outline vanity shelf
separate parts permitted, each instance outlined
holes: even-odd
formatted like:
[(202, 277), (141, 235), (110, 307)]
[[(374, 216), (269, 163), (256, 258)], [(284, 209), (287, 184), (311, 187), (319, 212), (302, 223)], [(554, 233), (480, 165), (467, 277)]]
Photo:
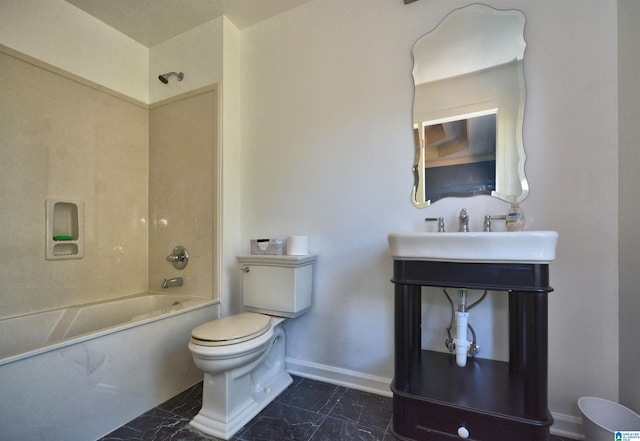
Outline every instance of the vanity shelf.
[[(549, 441), (549, 428), (553, 422), (547, 407), (547, 336), (548, 293), (554, 290), (549, 285), (548, 265), (521, 263), (469, 263), (394, 259), (392, 281), (395, 285), (395, 375), (392, 385), (393, 399), (393, 413), (392, 432), (400, 440), (439, 441), (460, 439), (459, 428), (468, 431), (468, 439), (479, 441)], [(502, 291), (509, 296), (509, 362), (504, 362), (478, 358), (469, 358), (466, 367), (458, 367), (452, 354), (421, 349), (421, 316), (422, 286), (430, 286)]]

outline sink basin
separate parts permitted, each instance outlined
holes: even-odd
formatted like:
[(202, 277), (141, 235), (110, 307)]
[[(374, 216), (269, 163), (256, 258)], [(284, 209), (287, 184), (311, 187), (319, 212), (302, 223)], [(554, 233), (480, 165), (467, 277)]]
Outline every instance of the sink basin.
[(517, 232), (440, 232), (392, 233), (388, 235), (389, 249), (392, 258), (402, 260), (418, 260), (485, 263), (490, 262), (517, 263), (548, 263), (555, 259), (556, 248), (558, 233), (554, 231), (521, 231)]

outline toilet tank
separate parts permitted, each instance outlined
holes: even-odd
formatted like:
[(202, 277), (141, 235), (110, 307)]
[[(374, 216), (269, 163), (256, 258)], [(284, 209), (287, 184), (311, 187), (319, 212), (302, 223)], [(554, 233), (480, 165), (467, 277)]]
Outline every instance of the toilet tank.
[(276, 255), (250, 255), (236, 256), (243, 269), (243, 299), (245, 310), (283, 317), (296, 317), (308, 311), (312, 303), (313, 266), (317, 258), (316, 253), (302, 256)]

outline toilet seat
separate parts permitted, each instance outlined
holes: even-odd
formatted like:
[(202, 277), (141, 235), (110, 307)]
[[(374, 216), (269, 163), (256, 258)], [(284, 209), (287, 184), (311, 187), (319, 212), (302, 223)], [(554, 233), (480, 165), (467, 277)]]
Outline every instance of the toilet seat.
[(191, 342), (196, 345), (205, 346), (227, 346), (253, 339), (265, 333), (271, 326), (271, 318), (265, 315), (256, 313), (242, 313), (235, 315), (226, 317), (203, 324), (195, 328), (191, 334)]

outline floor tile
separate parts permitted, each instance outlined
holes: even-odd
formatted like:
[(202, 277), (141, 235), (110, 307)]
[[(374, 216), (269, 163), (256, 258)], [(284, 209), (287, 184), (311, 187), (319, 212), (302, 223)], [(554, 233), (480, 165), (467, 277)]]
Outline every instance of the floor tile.
[[(299, 377), (294, 377), (294, 383), (233, 437), (230, 441), (397, 441), (389, 429), (392, 413), (392, 398), (386, 397)], [(114, 431), (98, 441), (222, 441), (214, 437), (208, 436), (190, 427), (189, 422), (199, 412), (202, 402), (202, 383), (199, 383)], [(573, 441), (569, 439), (551, 435), (550, 441)]]
[(238, 434), (239, 440), (246, 441), (262, 441), (284, 440), (298, 441), (309, 440), (320, 424), (325, 417), (322, 414), (299, 408), (278, 402), (275, 402), (270, 405), (256, 418), (251, 422), (245, 430)]
[(344, 387), (306, 379), (295, 383), (282, 393), (275, 401), (299, 408), (326, 415), (330, 412), (340, 397), (347, 389)]
[(182, 431), (188, 420), (158, 408), (155, 408), (150, 411), (135, 419), (100, 440), (101, 441), (121, 441), (128, 440), (155, 441), (168, 440), (173, 438), (177, 432)]
[(386, 431), (392, 416), (392, 398), (355, 390), (351, 389), (347, 389), (342, 395), (331, 411), (330, 416), (340, 419), (350, 421), (354, 423), (371, 427), (379, 430)]
[(158, 408), (159, 408), (177, 415), (181, 416), (190, 420), (197, 415), (201, 408), (202, 404), (202, 383), (198, 383), (175, 397), (161, 404)]
[(318, 429), (311, 438), (310, 441), (333, 441), (342, 440), (365, 441), (383, 441), (385, 434), (383, 430), (356, 424), (352, 422), (335, 418), (328, 416), (322, 423)]

